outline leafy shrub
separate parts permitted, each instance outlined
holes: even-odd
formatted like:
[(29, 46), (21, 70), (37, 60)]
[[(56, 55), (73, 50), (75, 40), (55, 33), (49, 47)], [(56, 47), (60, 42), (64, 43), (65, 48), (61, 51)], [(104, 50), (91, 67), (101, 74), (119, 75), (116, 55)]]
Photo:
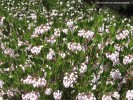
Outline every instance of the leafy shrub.
[(99, 13), (96, 13), (94, 8), (89, 6), (84, 2), (80, 0), (66, 0), (63, 2), (59, 0), (55, 1), (34, 0), (28, 1), (24, 0), (20, 1), (16, 0), (2, 0), (0, 3), (0, 44), (1, 42), (0, 51), (0, 94), (1, 98), (12, 100), (69, 100), (107, 100), (107, 98), (111, 100), (113, 99), (120, 100), (129, 100), (133, 99), (133, 94), (132, 90), (133, 86), (132, 82), (133, 76), (133, 66), (132, 68), (133, 60), (133, 43), (133, 31), (132, 18), (121, 18), (116, 15), (108, 9), (104, 10), (103, 9), (99, 10)]

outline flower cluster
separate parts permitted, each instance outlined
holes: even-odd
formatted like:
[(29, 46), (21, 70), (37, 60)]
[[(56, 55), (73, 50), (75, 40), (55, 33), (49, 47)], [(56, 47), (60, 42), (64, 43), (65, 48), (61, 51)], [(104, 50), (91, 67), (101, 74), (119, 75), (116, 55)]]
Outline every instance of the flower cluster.
[(113, 100), (111, 96), (109, 95), (103, 95), (102, 98), (102, 100)]
[(52, 91), (52, 89), (50, 88), (46, 88), (45, 93), (46, 95), (50, 95)]
[(47, 38), (48, 37), (45, 38), (46, 42), (51, 43), (49, 44), (54, 44), (56, 41), (56, 36), (55, 35), (51, 35), (51, 36)]
[(51, 49), (49, 49), (49, 53), (47, 55), (47, 59), (49, 60), (53, 60), (55, 55), (55, 52)]
[(69, 28), (72, 28), (74, 26), (74, 22), (72, 20), (68, 20), (70, 21), (66, 21), (68, 22), (66, 23)]
[(89, 94), (82, 93), (78, 93), (77, 97), (76, 95), (76, 100), (96, 100), (96, 98), (95, 98), (93, 93), (87, 93)]
[(65, 88), (73, 87), (71, 88), (73, 88), (74, 83), (78, 82), (77, 81), (77, 77), (78, 78), (77, 72), (73, 72), (69, 74), (67, 73), (65, 73), (65, 75), (63, 79), (63, 84)]
[[(79, 27), (74, 25), (74, 21), (70, 20), (67, 20), (66, 18), (66, 25), (67, 25), (69, 30), (72, 32), (73, 32)], [(65, 33), (66, 33), (66, 32), (65, 31)]]
[(121, 79), (122, 78), (121, 74), (118, 69), (116, 70), (112, 69), (112, 71), (110, 73), (111, 77), (115, 80), (117, 79)]
[(106, 94), (108, 95), (103, 95), (102, 98), (102, 100), (113, 100), (114, 97), (116, 100), (120, 100), (120, 94), (119, 93), (115, 91), (116, 92), (111, 93), (113, 92)]
[(40, 94), (39, 93), (31, 92), (30, 93), (22, 94), (22, 100), (38, 100), (40, 96)]
[(46, 25), (42, 24), (36, 28), (35, 29), (35, 30), (32, 35), (31, 37), (39, 37), (37, 36), (43, 34), (51, 29), (51, 26), (49, 26), (53, 23), (47, 23)]
[(14, 53), (16, 52), (12, 49), (10, 48), (8, 48), (4, 50), (4, 54), (7, 55), (9, 55), (11, 57), (16, 57), (20, 55)]
[(57, 37), (61, 36), (60, 35), (60, 29), (59, 28), (55, 28), (54, 31), (54, 35)]
[(133, 90), (128, 90), (126, 94), (126, 99), (129, 100), (133, 100)]
[(41, 50), (43, 46), (35, 46), (33, 47), (32, 47), (30, 51), (31, 51), (31, 53), (36, 55), (40, 54)]
[(100, 75), (95, 76), (97, 75), (93, 75), (93, 79), (90, 81), (93, 83), (97, 83), (98, 79), (99, 81)]
[(7, 55), (14, 56), (14, 50), (10, 48), (6, 48), (8, 49), (4, 50), (4, 53)]
[(115, 49), (120, 52), (121, 51), (123, 51), (123, 47), (121, 45), (117, 44), (113, 46), (115, 47)]
[(125, 65), (129, 64), (133, 62), (133, 56), (132, 55), (128, 55), (124, 57), (123, 60), (123, 64)]
[(127, 30), (123, 30), (120, 34), (116, 35), (116, 39), (119, 40), (121, 40), (126, 39), (129, 35), (129, 31)]
[(26, 79), (22, 79), (22, 82), (25, 84), (32, 84), (34, 88), (35, 87), (42, 87), (46, 86), (47, 80), (46, 82), (45, 78), (33, 78), (32, 76), (28, 75)]
[(66, 34), (68, 34), (68, 29), (62, 29), (62, 32)]
[(87, 70), (87, 65), (84, 63), (82, 63), (80, 68), (79, 71), (81, 74), (85, 73)]
[(63, 92), (59, 90), (53, 92), (53, 96), (55, 100), (61, 100), (62, 96), (62, 94)]
[(111, 54), (107, 53), (106, 52), (106, 57), (112, 61), (113, 63), (113, 65), (115, 65), (119, 64), (120, 60), (119, 62), (119, 52), (115, 51), (115, 52)]
[(83, 47), (80, 43), (76, 43), (70, 42), (67, 44), (67, 46), (69, 50), (74, 52), (77, 53), (79, 51), (85, 51), (84, 45)]
[(53, 15), (53, 17), (58, 15), (58, 10), (52, 10), (51, 15), (52, 17)]
[(85, 31), (86, 30), (79, 30), (78, 32), (78, 36), (82, 37), (88, 40), (92, 40), (94, 36), (94, 32), (93, 32), (89, 30)]
[(30, 16), (34, 21), (37, 17), (37, 15), (35, 13), (31, 13), (31, 16)]
[(60, 52), (59, 51), (58, 55), (62, 56), (60, 57), (64, 59), (66, 57), (66, 53)]
[(11, 97), (15, 96), (18, 91), (19, 93), (19, 90), (14, 89), (8, 90), (4, 93), (7, 94), (8, 97)]

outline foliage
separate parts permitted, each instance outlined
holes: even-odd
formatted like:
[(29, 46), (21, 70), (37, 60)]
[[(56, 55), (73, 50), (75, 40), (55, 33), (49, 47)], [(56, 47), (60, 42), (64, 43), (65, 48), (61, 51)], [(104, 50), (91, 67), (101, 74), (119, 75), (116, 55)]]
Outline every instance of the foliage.
[[(132, 78), (133, 80), (133, 69), (132, 65), (133, 59), (133, 24), (132, 26), (133, 17), (129, 18), (121, 17), (108, 9), (102, 9), (97, 12), (93, 6), (88, 5), (84, 2), (79, 0), (64, 0), (64, 2), (61, 0), (30, 0), (32, 1), (26, 0), (19, 1), (17, 0), (2, 0), (0, 3), (0, 45), (0, 89), (1, 96), (5, 99), (14, 100), (27, 100), (26, 98), (33, 100), (62, 100), (76, 100), (74, 99), (81, 100), (80, 98), (84, 98), (83, 100), (90, 100), (91, 96), (95, 100), (107, 100), (106, 97), (109, 96), (118, 100), (124, 100), (128, 99), (129, 94), (133, 95), (131, 91), (128, 91), (133, 89)], [(29, 98), (34, 95), (34, 98)]]

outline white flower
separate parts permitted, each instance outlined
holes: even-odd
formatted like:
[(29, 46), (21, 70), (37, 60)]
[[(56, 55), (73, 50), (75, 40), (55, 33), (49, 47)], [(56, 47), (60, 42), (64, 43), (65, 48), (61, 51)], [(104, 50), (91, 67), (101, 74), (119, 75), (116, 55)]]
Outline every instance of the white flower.
[(92, 80), (90, 81), (93, 83), (97, 83), (97, 82), (99, 78), (100, 77), (98, 77), (95, 75), (94, 75)]
[(38, 78), (38, 79), (35, 83), (34, 81), (33, 87), (42, 87), (46, 86), (47, 80), (46, 82), (45, 78)]
[(55, 52), (51, 49), (49, 49), (49, 53), (47, 55), (47, 59), (49, 60), (53, 60), (54, 56), (55, 56)]
[(57, 16), (58, 14), (58, 10), (52, 10), (51, 16)]
[(24, 45), (24, 42), (23, 42), (19, 40), (18, 43), (19, 48), (20, 46)]
[(59, 52), (59, 55), (63, 58), (67, 57), (66, 56), (66, 54), (62, 52)]
[(115, 51), (115, 52), (111, 54), (107, 53), (106, 52), (106, 57), (112, 61), (113, 63), (113, 65), (115, 65), (119, 64), (120, 60), (119, 62), (119, 52)]
[(86, 30), (79, 30), (78, 32), (78, 36), (82, 37), (88, 40), (92, 40), (94, 35), (94, 32), (93, 32), (89, 30), (85, 31)]
[(76, 47), (77, 50), (80, 51), (82, 50), (82, 48), (80, 44), (78, 43)]
[(40, 53), (43, 46), (35, 46), (31, 48), (31, 53), (34, 54), (38, 55)]
[(45, 95), (50, 95), (52, 91), (52, 89), (50, 88), (46, 88), (45, 93)]
[(57, 100), (61, 100), (62, 96), (62, 91), (58, 90), (54, 92), (53, 93), (54, 99)]
[(3, 97), (0, 96), (0, 100), (4, 100)]
[(66, 34), (68, 34), (68, 29), (63, 29), (62, 31)]
[[(51, 29), (50, 25), (47, 23), (45, 24), (47, 25), (42, 24), (36, 28), (35, 29), (32, 35), (40, 35), (43, 34)], [(34, 36), (30, 36), (32, 37)]]
[(85, 63), (88, 64), (89, 62), (89, 57), (87, 55), (86, 58)]
[(83, 36), (83, 38), (85, 38), (89, 40), (91, 40), (93, 38), (94, 34), (94, 32), (88, 30)]
[(74, 23), (71, 19), (70, 21), (69, 21), (66, 23), (69, 28), (72, 28)]
[(4, 22), (5, 17), (0, 17), (0, 27), (4, 26), (3, 20)]
[[(11, 97), (15, 95), (15, 92), (11, 91), (12, 90), (8, 90), (6, 94), (9, 96), (7, 97)], [(0, 100), (1, 100), (1, 99), (0, 98)]]
[(0, 88), (3, 88), (4, 83), (1, 79), (0, 82)]
[(125, 65), (129, 64), (133, 62), (133, 56), (132, 55), (128, 55), (124, 57), (123, 60), (123, 64)]
[(113, 69), (110, 73), (111, 77), (115, 80), (117, 79), (121, 79), (122, 78), (121, 74), (118, 69), (116, 70)]
[(122, 47), (118, 44), (117, 44), (114, 46), (117, 51), (123, 51), (123, 47)]
[(40, 96), (40, 94), (39, 93), (31, 92), (30, 93), (22, 94), (22, 100), (38, 100)]
[(56, 36), (54, 35), (52, 35), (48, 38), (46, 38), (46, 41), (49, 43), (54, 44), (56, 41)]
[(82, 93), (78, 93), (77, 97), (76, 95), (76, 100), (96, 100), (96, 98), (95, 98), (93, 93), (87, 93), (89, 94)]
[(114, 100), (110, 97), (112, 96), (107, 95), (103, 95), (102, 98), (102, 100)]
[(126, 94), (126, 99), (129, 100), (133, 100), (133, 90), (128, 90)]
[(110, 84), (113, 85), (114, 85), (114, 82), (112, 81), (106, 81), (106, 85)]
[(54, 57), (50, 54), (47, 54), (47, 58), (48, 60), (52, 60), (53, 58)]
[(65, 73), (65, 75), (63, 79), (63, 84), (65, 88), (73, 87), (71, 88), (73, 88), (74, 83), (78, 82), (77, 81), (78, 75), (77, 77), (77, 72), (73, 72), (69, 74), (67, 73)]
[(87, 65), (84, 63), (82, 63), (80, 68), (79, 71), (81, 74), (85, 73), (87, 70)]
[(120, 94), (118, 92), (114, 92), (112, 96), (113, 97), (117, 99), (118, 100), (120, 99)]
[(76, 100), (89, 100), (87, 96), (88, 95), (86, 95), (83, 93), (78, 93), (77, 97), (76, 95)]
[(15, 53), (13, 49), (9, 48), (8, 48), (4, 50), (5, 55), (10, 55), (8, 56), (14, 57), (15, 55)]
[(5, 46), (2, 42), (1, 44), (1, 49), (4, 50), (5, 48)]
[(82, 37), (84, 35), (85, 31), (86, 30), (79, 30), (78, 32), (78, 36)]
[(79, 3), (81, 3), (81, 0), (78, 0)]
[(22, 82), (25, 84), (32, 84), (34, 88), (35, 87), (42, 87), (46, 86), (47, 82), (45, 79), (46, 78), (33, 78), (32, 76), (28, 75), (26, 79), (22, 79)]
[(103, 49), (103, 44), (100, 44), (99, 42), (98, 47), (99, 51), (101, 49)]
[(34, 13), (31, 13), (31, 17), (34, 21), (37, 17), (38, 16)]
[(84, 51), (85, 50), (83, 46), (81, 45), (79, 44), (81, 43), (75, 43), (69, 42), (67, 45), (68, 49), (76, 53), (79, 51)]
[(63, 84), (65, 88), (69, 88), (72, 84), (72, 82), (68, 76), (65, 76), (63, 79)]
[(94, 85), (93, 84), (92, 90), (96, 90), (96, 87), (98, 86)]
[(54, 33), (55, 37), (59, 37), (60, 35), (60, 29), (59, 28), (55, 28), (54, 31)]
[(121, 40), (126, 39), (129, 35), (129, 31), (127, 30), (123, 30), (120, 34), (116, 35), (116, 39), (119, 40)]

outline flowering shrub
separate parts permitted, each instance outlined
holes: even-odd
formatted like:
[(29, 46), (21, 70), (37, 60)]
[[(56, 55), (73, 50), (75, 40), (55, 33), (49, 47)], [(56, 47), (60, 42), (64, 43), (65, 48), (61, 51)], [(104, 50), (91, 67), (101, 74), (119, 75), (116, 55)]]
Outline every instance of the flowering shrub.
[(0, 3), (0, 61), (0, 99), (19, 100), (88, 100), (133, 100), (133, 86), (132, 82), (133, 78), (133, 31), (132, 18), (120, 18), (112, 12), (107, 9), (106, 10), (100, 9), (98, 14), (95, 12), (95, 8), (85, 4), (82, 0), (64, 0), (62, 3), (62, 0), (57, 0), (55, 3), (57, 4), (50, 4), (53, 2), (42, 0), (27, 0), (23, 1), (9, 0), (1, 0)]

